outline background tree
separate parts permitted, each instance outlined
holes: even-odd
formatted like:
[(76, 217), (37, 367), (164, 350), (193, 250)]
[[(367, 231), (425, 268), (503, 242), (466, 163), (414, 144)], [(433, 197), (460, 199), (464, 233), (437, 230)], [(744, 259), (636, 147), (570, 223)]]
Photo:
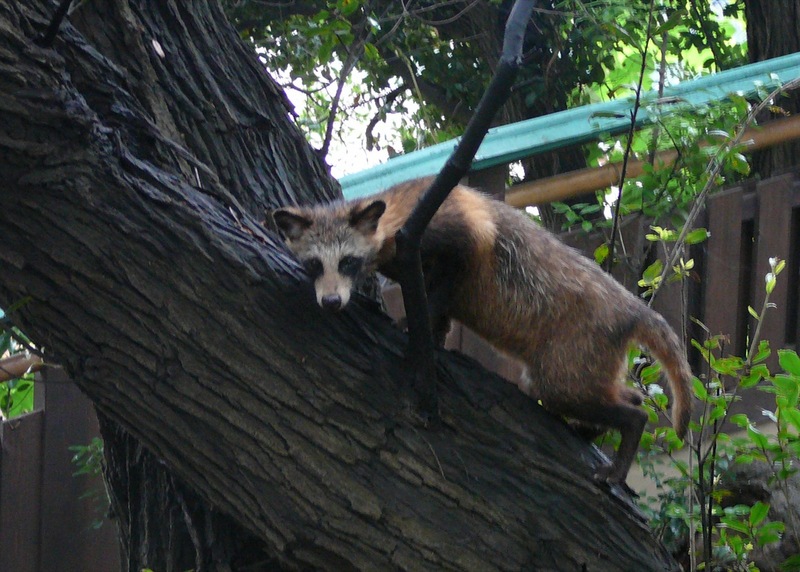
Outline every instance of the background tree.
[[(496, 62), (509, 1), (474, 0), (438, 2), (419, 0), (404, 3), (363, 0), (291, 3), (266, 10), (260, 2), (241, 0), (225, 4), (240, 33), (260, 47), (271, 68), (285, 70), (292, 79), (285, 84), (306, 94), (309, 104), (301, 113), (300, 123), (325, 156), (342, 117), (358, 114), (366, 127), (366, 148), (397, 146), (395, 133), (381, 135), (375, 127), (392, 115), (397, 118), (404, 152), (459, 135)], [(528, 34), (524, 67), (514, 95), (497, 122), (510, 123), (562, 110), (573, 105), (630, 94), (630, 86), (637, 82), (643, 56), (647, 71), (643, 88), (650, 89), (654, 72), (665, 81), (675, 81), (705, 69), (723, 69), (743, 62), (742, 48), (729, 42), (734, 30), (729, 21), (719, 18), (708, 4), (675, 0), (657, 2), (609, 0), (591, 3), (571, 0), (540, 3), (535, 33)], [(585, 166), (584, 149), (563, 149), (524, 160), (522, 179), (535, 179)], [(734, 4), (727, 9), (729, 16), (736, 13)], [(350, 79), (349, 92), (341, 88)]]
[[(744, 0), (747, 25), (748, 50), (750, 61), (755, 62), (800, 51), (800, 2), (793, 0), (782, 0), (771, 2), (765, 2), (757, 0)], [(800, 142), (792, 141), (759, 153), (753, 159), (754, 170), (764, 178), (777, 174), (795, 165), (800, 149)], [(796, 114), (800, 109), (800, 97), (795, 92), (775, 102), (775, 115)]]
[(52, 361), (60, 362), (96, 405), (107, 446), (108, 477), (129, 570), (364, 569), (579, 569), (600, 562), (604, 570), (672, 569), (676, 567), (621, 495), (592, 483), (597, 453), (519, 392), (462, 357), (441, 354), (441, 427), (417, 427), (403, 403), (403, 335), (365, 298), (341, 317), (318, 312), (302, 274), (275, 236), (261, 227), (265, 209), (280, 204), (324, 200), (337, 195), (334, 184), (289, 118), (285, 98), (226, 22), (218, 4), (133, 1), (80, 4), (50, 47), (36, 45), (54, 9), (50, 2), (0, 3), (0, 221), (5, 231), (1, 252), (0, 304)]

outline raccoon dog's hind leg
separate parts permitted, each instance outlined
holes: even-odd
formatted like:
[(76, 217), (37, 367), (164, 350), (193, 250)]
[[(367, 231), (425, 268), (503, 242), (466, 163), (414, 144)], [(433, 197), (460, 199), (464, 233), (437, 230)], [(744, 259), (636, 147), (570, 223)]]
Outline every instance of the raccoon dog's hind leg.
[(599, 468), (594, 476), (597, 480), (615, 483), (624, 481), (634, 459), (648, 418), (646, 413), (640, 406), (642, 398), (631, 399), (633, 392), (621, 391), (618, 400), (610, 401), (573, 403), (567, 408), (556, 408), (562, 413), (576, 420), (578, 432), (589, 437), (595, 437), (602, 433), (601, 427), (616, 429), (620, 431), (621, 441), (612, 464)]

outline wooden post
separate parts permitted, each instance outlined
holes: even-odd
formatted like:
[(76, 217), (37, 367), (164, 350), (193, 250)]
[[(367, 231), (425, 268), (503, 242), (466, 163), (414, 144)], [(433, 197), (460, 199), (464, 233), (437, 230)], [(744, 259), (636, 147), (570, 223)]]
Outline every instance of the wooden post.
[[(45, 368), (36, 381), (46, 388), (46, 406), (43, 425), (41, 479), (41, 570), (79, 570), (83, 572), (110, 572), (121, 569), (116, 524), (106, 519), (108, 507), (101, 478), (85, 475), (73, 476), (78, 468), (72, 461), (73, 453), (69, 447), (77, 445), (88, 445), (93, 437), (99, 436), (99, 428), (93, 406), (61, 368)], [(92, 492), (100, 494), (99, 501), (85, 495)], [(94, 521), (103, 521), (99, 529), (92, 526)]]
[(0, 571), (38, 572), (40, 568), (39, 556), (40, 552), (41, 494), (44, 411), (36, 411), (13, 419), (0, 422)]

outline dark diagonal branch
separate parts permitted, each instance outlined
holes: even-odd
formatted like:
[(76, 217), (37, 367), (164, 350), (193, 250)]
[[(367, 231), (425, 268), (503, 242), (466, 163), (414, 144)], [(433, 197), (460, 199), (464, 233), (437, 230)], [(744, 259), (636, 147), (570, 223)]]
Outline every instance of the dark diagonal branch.
[(68, 13), (72, 2), (72, 0), (62, 0), (57, 9), (45, 33), (38, 39), (37, 44), (42, 47), (51, 47), (60, 28), (61, 24)]
[(436, 375), (433, 336), (421, 264), (420, 249), (422, 235), (435, 213), (459, 181), (468, 171), (475, 155), (496, 113), (508, 98), (521, 61), (523, 42), (527, 25), (535, 4), (535, 0), (516, 0), (507, 21), (502, 55), (496, 71), (458, 145), (397, 235), (397, 258), (401, 271), (401, 284), (407, 316), (409, 336), (408, 355), (415, 358), (414, 379), (416, 398), (423, 413), (435, 417), (437, 412)]

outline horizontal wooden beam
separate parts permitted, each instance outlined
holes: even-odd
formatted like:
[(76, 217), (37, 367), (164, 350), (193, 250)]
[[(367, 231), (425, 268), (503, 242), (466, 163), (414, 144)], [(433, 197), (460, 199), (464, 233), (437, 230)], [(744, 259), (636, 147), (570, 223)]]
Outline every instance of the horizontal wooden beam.
[(39, 371), (44, 364), (42, 358), (36, 355), (27, 352), (23, 352), (0, 360), (0, 383), (21, 377), (27, 373)]
[[(517, 184), (506, 190), (505, 198), (507, 203), (517, 207), (539, 205), (562, 200), (619, 184), (622, 163), (610, 163), (600, 167), (581, 169), (538, 180)], [(761, 126), (748, 129), (743, 139), (746, 145), (745, 152), (752, 152), (791, 140), (800, 138), (800, 115), (776, 120)], [(673, 150), (657, 152), (654, 164), (656, 169), (670, 167), (678, 157), (678, 153)], [(635, 178), (642, 174), (645, 161), (629, 161), (626, 171), (626, 178)]]

